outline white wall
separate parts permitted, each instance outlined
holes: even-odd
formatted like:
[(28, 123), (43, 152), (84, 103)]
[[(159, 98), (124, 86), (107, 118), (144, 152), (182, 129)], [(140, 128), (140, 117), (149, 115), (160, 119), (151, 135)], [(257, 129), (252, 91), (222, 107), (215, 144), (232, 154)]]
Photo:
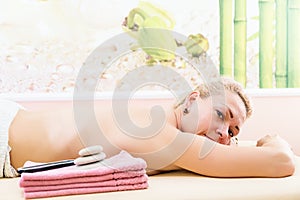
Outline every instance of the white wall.
[(245, 123), (242, 129), (240, 137), (241, 139), (254, 140), (264, 136), (266, 134), (278, 134), (289, 142), (296, 153), (300, 155), (300, 90), (298, 89), (284, 89), (264, 90), (255, 90), (255, 93), (249, 91), (249, 95), (252, 96), (253, 106), (253, 114)]

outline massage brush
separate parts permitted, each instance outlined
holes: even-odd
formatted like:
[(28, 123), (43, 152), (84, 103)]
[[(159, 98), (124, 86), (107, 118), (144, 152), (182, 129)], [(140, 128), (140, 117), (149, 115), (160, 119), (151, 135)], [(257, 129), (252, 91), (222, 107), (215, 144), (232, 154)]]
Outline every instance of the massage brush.
[(103, 151), (102, 153), (103, 149), (101, 146), (92, 146), (83, 149), (79, 151), (79, 157), (73, 160), (64, 160), (34, 165), (30, 166), (26, 166), (21, 168), (18, 168), (17, 171), (19, 174), (24, 173), (32, 173), (36, 172), (43, 171), (60, 168), (74, 165), (79, 166), (86, 165), (98, 162), (102, 160), (106, 157), (105, 153)]

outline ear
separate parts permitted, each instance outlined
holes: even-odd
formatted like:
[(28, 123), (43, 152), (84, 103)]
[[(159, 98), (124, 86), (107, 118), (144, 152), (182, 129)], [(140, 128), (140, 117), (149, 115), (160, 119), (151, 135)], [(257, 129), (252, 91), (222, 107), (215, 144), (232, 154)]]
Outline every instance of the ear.
[(193, 102), (199, 98), (199, 92), (195, 91), (191, 93), (186, 97), (184, 104), (184, 107), (187, 108), (189, 108), (192, 104)]

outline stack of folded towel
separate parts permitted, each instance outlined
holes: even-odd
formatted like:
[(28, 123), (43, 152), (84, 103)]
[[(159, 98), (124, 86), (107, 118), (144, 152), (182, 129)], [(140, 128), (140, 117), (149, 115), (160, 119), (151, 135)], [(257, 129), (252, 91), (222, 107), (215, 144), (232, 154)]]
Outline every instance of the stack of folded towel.
[[(80, 166), (72, 166), (40, 172), (30, 173), (22, 173), (19, 184), (24, 191), (24, 197), (29, 199), (38, 198), (60, 196), (67, 195), (82, 194), (95, 193), (119, 191), (129, 190), (144, 189), (148, 188), (148, 177), (146, 174), (146, 162), (140, 158), (135, 158), (125, 151), (121, 151), (120, 153), (114, 156), (97, 163)], [(32, 165), (33, 163), (28, 162), (24, 165)]]

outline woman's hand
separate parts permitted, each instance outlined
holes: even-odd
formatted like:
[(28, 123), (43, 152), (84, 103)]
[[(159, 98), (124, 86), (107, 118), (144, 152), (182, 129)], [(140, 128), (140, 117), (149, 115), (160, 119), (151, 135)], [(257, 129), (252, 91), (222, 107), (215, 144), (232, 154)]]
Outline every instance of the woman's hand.
[(278, 149), (282, 149), (291, 150), (291, 146), (282, 138), (278, 135), (267, 135), (257, 141), (257, 145), (255, 146), (262, 147), (273, 147)]

